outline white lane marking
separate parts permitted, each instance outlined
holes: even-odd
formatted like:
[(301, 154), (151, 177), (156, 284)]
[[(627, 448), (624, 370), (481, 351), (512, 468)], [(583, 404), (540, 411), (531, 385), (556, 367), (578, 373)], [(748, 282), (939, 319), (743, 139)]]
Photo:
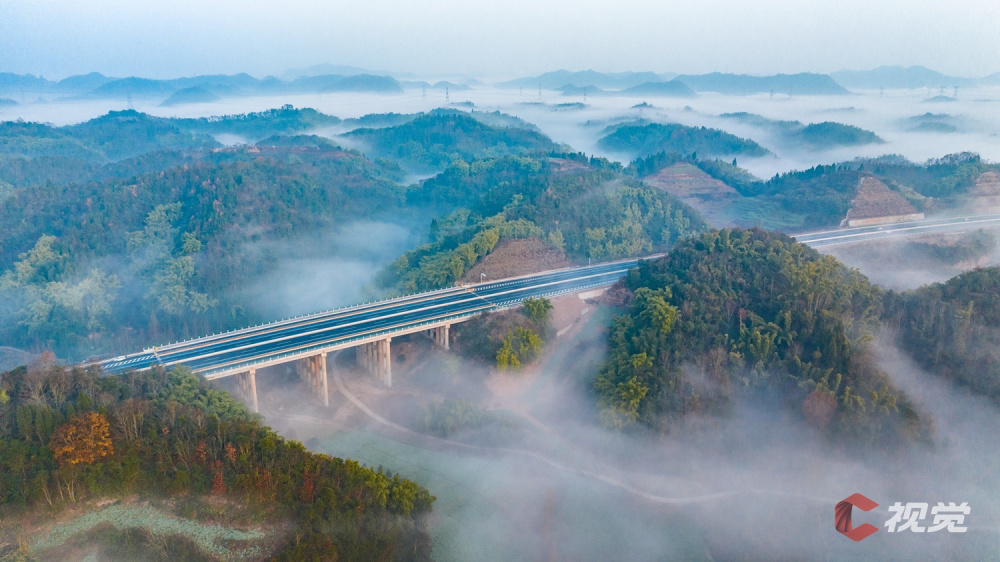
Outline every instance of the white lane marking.
[[(223, 354), (267, 345), (303, 336), (309, 336), (329, 331), (398, 316), (412, 314), (437, 308), (454, 306), (476, 300), (480, 300), (490, 304), (495, 304), (483, 296), (473, 294), (472, 298), (463, 299), (455, 302), (437, 304), (417, 309), (398, 312), (382, 315), (375, 318), (354, 321), (325, 328), (304, 332), (300, 332), (249, 344), (206, 353), (192, 357), (171, 361), (165, 355), (162, 362), (163, 365), (170, 365), (203, 359)], [(507, 290), (489, 295), (491, 297), (518, 292), (528, 291), (559, 284), (570, 283), (586, 279), (620, 273), (629, 269), (624, 269), (595, 274), (569, 279), (545, 283), (528, 287)], [(184, 350), (175, 350), (174, 353), (178, 353)], [(456, 315), (463, 311), (455, 311)]]
[[(161, 359), (161, 365), (167, 366), (180, 364), (234, 352), (272, 344), (298, 337), (315, 335), (335, 329), (373, 322), (384, 319), (448, 306), (453, 306), (475, 300), (480, 300), (492, 306), (498, 306), (492, 301), (478, 295), (473, 295), (473, 298), (452, 302), (423, 307), (416, 310), (408, 310), (384, 315), (374, 318), (356, 321), (307, 332), (302, 332), (236, 347), (229, 347), (225, 349), (173, 361)], [(531, 287), (524, 287), (500, 292), (490, 296), (507, 294), (539, 289), (539, 288), (568, 283), (596, 277), (601, 277), (628, 271), (628, 269), (621, 269), (574, 278), (557, 281), (552, 281)], [(412, 324), (411, 321), (378, 328), (373, 331), (391, 330)], [(285, 352), (279, 351), (264, 353), (263, 357)], [(459, 310), (445, 315), (460, 314), (465, 310)], [(349, 334), (336, 339), (342, 340), (353, 336)], [(522, 299), (514, 299), (501, 304), (508, 304)], [(306, 346), (317, 346), (319, 342), (306, 344)], [(243, 361), (248, 359), (239, 359)]]
[[(878, 229), (895, 224), (934, 226), (940, 224), (948, 224), (955, 223), (960, 220), (965, 221), (973, 219), (982, 220), (996, 220), (1000, 219), (1000, 215), (994, 214), (977, 215), (966, 217), (948, 218), (926, 219), (922, 221), (915, 221), (899, 223), (892, 223), (874, 226), (856, 227), (851, 228), (792, 234), (790, 236), (797, 239), (823, 235), (851, 232), (857, 232), (870, 229)], [(859, 232), (863, 234), (867, 232)]]
[(898, 233), (903, 231), (926, 230), (968, 225), (973, 224), (995, 222), (1000, 222), (1000, 217), (974, 220), (967, 220), (960, 222), (952, 222), (941, 224), (909, 226), (903, 227), (898, 227), (891, 230), (857, 233), (844, 234), (822, 238), (812, 239), (802, 242), (808, 245), (813, 243), (842, 240), (847, 241), (852, 241), (844, 239), (854, 238), (862, 236), (872, 236), (875, 238), (886, 238), (890, 234)]

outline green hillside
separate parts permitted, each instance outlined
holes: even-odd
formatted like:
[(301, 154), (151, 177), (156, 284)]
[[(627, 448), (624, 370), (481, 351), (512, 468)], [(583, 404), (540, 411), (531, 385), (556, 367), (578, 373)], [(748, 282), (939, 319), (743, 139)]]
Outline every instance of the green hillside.
[(664, 433), (678, 420), (695, 415), (722, 415), (741, 403), (754, 402), (783, 407), (833, 438), (887, 447), (899, 447), (911, 440), (928, 438), (930, 426), (882, 371), (867, 344), (878, 324), (882, 307), (882, 292), (859, 273), (783, 235), (757, 230), (720, 230), (682, 241), (664, 258), (642, 263), (626, 277), (625, 285), (635, 294), (626, 314), (617, 319), (611, 333), (609, 359), (594, 384), (606, 425), (623, 428), (637, 423)]
[[(423, 515), (429, 512), (435, 497), (413, 482), (351, 461), (308, 452), (302, 444), (281, 438), (232, 397), (182, 368), (123, 376), (101, 376), (96, 371), (70, 370), (47, 362), (0, 374), (0, 520), (95, 510), (98, 502), (156, 502), (170, 498), (175, 520), (190, 520), (202, 527), (221, 522), (240, 528), (265, 529), (254, 549), (278, 560), (331, 559), (427, 560), (431, 554)], [(139, 532), (136, 536), (104, 530), (75, 539), (85, 544), (96, 544), (105, 555), (119, 559), (218, 559), (182, 533), (167, 537)], [(0, 524), (0, 543), (13, 542), (10, 528)], [(59, 550), (34, 552), (40, 561), (58, 555)], [(222, 501), (227, 509), (214, 509)]]
[(405, 124), (376, 129), (367, 128), (357, 129), (347, 134), (348, 138), (360, 140), (370, 147), (370, 155), (395, 160), (407, 165), (424, 169), (441, 169), (457, 160), (471, 160), (481, 158), (546, 153), (558, 148), (552, 141), (540, 133), (523, 127), (496, 127), (488, 125), (464, 113), (443, 111), (421, 115)]
[(680, 238), (705, 229), (705, 223), (693, 210), (664, 192), (647, 187), (622, 173), (620, 167), (605, 160), (576, 157), (581, 166), (573, 172), (562, 172), (555, 161), (517, 158), (456, 163), (440, 175), (411, 190), (408, 199), (449, 198), (463, 203), (463, 207), (431, 224), (431, 243), (407, 252), (387, 268), (380, 277), (380, 283), (401, 292), (432, 289), (452, 284), (500, 241), (509, 238), (540, 238), (578, 262), (609, 260), (643, 255), (667, 249)]
[(935, 283), (916, 290), (902, 293), (888, 293), (885, 315), (887, 320), (897, 331), (897, 343), (923, 367), (929, 371), (1000, 403), (1000, 268), (990, 267), (967, 272), (944, 283)]
[(598, 144), (604, 149), (626, 154), (634, 158), (648, 156), (659, 152), (676, 153), (686, 155), (696, 153), (702, 156), (763, 156), (770, 153), (752, 140), (740, 138), (720, 130), (703, 127), (689, 127), (679, 124), (638, 123), (617, 125), (605, 130)]

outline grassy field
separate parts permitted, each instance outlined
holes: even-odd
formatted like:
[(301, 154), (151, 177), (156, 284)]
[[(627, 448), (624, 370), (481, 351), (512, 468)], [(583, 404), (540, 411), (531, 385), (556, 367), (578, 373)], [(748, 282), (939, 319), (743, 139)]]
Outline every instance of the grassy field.
[(40, 529), (28, 538), (28, 552), (39, 560), (72, 559), (80, 555), (97, 560), (142, 554), (143, 558), (151, 560), (168, 559), (178, 555), (213, 560), (256, 560), (264, 556), (271, 548), (262, 548), (262, 544), (273, 539), (272, 533), (258, 530), (244, 530), (175, 516), (161, 508), (147, 503), (123, 503), (119, 502), (68, 519)]

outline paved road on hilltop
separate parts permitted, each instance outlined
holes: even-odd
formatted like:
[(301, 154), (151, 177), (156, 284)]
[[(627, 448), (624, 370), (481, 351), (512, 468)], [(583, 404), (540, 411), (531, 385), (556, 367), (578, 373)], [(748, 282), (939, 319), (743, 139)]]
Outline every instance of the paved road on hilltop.
[(796, 240), (815, 248), (841, 244), (863, 242), (918, 234), (951, 231), (992, 225), (1000, 225), (1000, 214), (951, 218), (929, 219), (876, 226), (847, 228), (793, 235)]
[(530, 297), (541, 297), (573, 292), (612, 284), (626, 274), (629, 268), (636, 265), (637, 259), (614, 263), (567, 269), (487, 283), (450, 288), (330, 311), (156, 347), (133, 354), (102, 361), (103, 369), (109, 373), (121, 373), (130, 369), (143, 370), (158, 364), (164, 366), (183, 364), (207, 376), (249, 366), (286, 355), (323, 349), (381, 335), (387, 335), (514, 305)]

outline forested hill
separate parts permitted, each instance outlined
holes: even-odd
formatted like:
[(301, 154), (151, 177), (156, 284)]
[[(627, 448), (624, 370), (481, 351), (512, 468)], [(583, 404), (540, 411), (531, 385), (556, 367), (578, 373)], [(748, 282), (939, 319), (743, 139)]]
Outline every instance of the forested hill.
[(882, 309), (882, 293), (861, 274), (783, 235), (756, 229), (715, 231), (682, 241), (664, 258), (641, 263), (624, 281), (635, 294), (627, 313), (616, 320), (610, 339), (609, 358), (595, 383), (605, 423), (621, 428), (636, 423), (667, 432), (675, 420), (687, 416), (725, 413), (737, 403), (752, 399), (786, 407), (823, 432), (844, 441), (895, 447), (912, 440), (928, 438), (930, 426), (881, 370), (867, 345), (877, 327)]
[(697, 153), (703, 157), (714, 156), (726, 157), (737, 156), (757, 157), (766, 155), (770, 152), (750, 139), (744, 139), (717, 129), (702, 127), (690, 127), (674, 123), (666, 124), (637, 122), (617, 125), (610, 127), (604, 131), (604, 135), (599, 141), (600, 147), (634, 157), (643, 157), (662, 152), (686, 155)]
[(766, 118), (760, 115), (743, 112), (722, 114), (720, 117), (737, 120), (744, 123), (762, 128), (777, 135), (777, 142), (794, 147), (804, 146), (814, 150), (826, 149), (841, 146), (853, 146), (886, 142), (873, 132), (855, 126), (834, 122), (826, 122), (804, 124), (798, 121), (775, 120)]
[(398, 125), (379, 129), (361, 128), (347, 133), (347, 137), (361, 141), (369, 147), (371, 155), (396, 160), (414, 168), (437, 170), (444, 168), (455, 160), (471, 160), (479, 158), (512, 155), (544, 154), (559, 149), (557, 145), (541, 133), (521, 126), (505, 127), (489, 125), (463, 112), (439, 111), (421, 115), (411, 121)]
[(445, 217), (433, 221), (430, 226), (430, 243), (407, 252), (382, 272), (378, 283), (399, 293), (433, 289), (452, 284), (505, 238), (537, 238), (579, 263), (603, 261), (664, 251), (682, 237), (704, 230), (707, 226), (698, 213), (663, 191), (648, 187), (623, 174), (621, 166), (602, 159), (587, 159), (581, 155), (567, 155), (563, 157), (538, 159), (518, 157), (454, 163), (443, 173), (409, 190), (408, 199), (415, 201), (439, 201), (444, 197), (463, 206)]
[[(435, 498), (414, 482), (351, 461), (308, 452), (302, 444), (279, 436), (228, 394), (182, 368), (108, 377), (93, 371), (71, 370), (44, 361), (0, 375), (0, 520), (20, 520), (32, 514), (94, 509), (98, 501), (132, 503), (171, 498), (162, 509), (176, 509), (170, 516), (204, 525), (211, 523), (267, 530), (254, 546), (257, 552), (279, 560), (427, 560), (431, 555), (424, 519)], [(201, 549), (180, 531), (165, 540), (153, 533), (103, 530), (73, 540), (98, 547), (108, 559), (215, 559)], [(8, 528), (0, 525), (0, 544), (13, 541)], [(42, 551), (40, 560), (60, 554)]]
[(967, 272), (944, 283), (937, 283), (903, 293), (889, 292), (885, 312), (887, 323), (897, 331), (897, 343), (928, 371), (966, 387), (976, 394), (985, 395), (1000, 405), (1000, 268), (992, 267)]
[(323, 114), (312, 109), (299, 109), (287, 106), (260, 112), (193, 119), (180, 119), (157, 117), (132, 110), (110, 112), (103, 116), (78, 124), (59, 127), (38, 123), (0, 122), (0, 187), (5, 183), (17, 187), (53, 183), (60, 184), (79, 183), (140, 175), (204, 159), (208, 151), (223, 146), (215, 140), (215, 135), (231, 135), (234, 140), (249, 143), (277, 135), (293, 135), (342, 123), (339, 118)]
[(103, 116), (80, 124), (63, 127), (55, 127), (38, 123), (12, 122), (0, 122), (0, 157), (31, 159), (42, 157), (61, 157), (101, 163), (132, 157), (155, 150), (166, 149), (215, 147), (220, 146), (212, 137), (183, 129), (171, 120), (129, 110), (109, 113)]
[(678, 162), (689, 162), (713, 177), (732, 187), (747, 199), (743, 203), (780, 213), (785, 224), (792, 225), (792, 231), (825, 226), (837, 226), (845, 217), (856, 194), (859, 180), (866, 176), (874, 177), (902, 195), (920, 211), (934, 211), (958, 205), (984, 172), (1000, 170), (1000, 166), (983, 161), (976, 153), (961, 153), (949, 155), (920, 164), (892, 155), (871, 159), (861, 159), (778, 174), (767, 180), (762, 180), (726, 160), (705, 158), (677, 153), (662, 152), (634, 160), (625, 171), (640, 177), (646, 177)]
[(268, 137), (278, 135), (290, 135), (309, 131), (317, 128), (333, 126), (341, 123), (341, 119), (334, 116), (324, 114), (311, 108), (295, 108), (290, 105), (258, 112), (191, 119), (175, 119), (178, 126), (188, 130), (213, 134), (227, 133), (240, 136), (250, 143)]
[(129, 349), (167, 339), (237, 327), (262, 319), (250, 317), (240, 294), (241, 287), (274, 268), (278, 257), (257, 242), (286, 240), (336, 225), (401, 209), (405, 190), (394, 182), (399, 169), (369, 161), (359, 154), (338, 149), (320, 138), (312, 145), (300, 139), (288, 147), (275, 138), (267, 146), (235, 148), (212, 154), (208, 159), (138, 177), (66, 186), (39, 186), (19, 188), (0, 201), (0, 221), (5, 230), (0, 255), (0, 341), (19, 348), (55, 350), (61, 357), (79, 358), (113, 349)]

